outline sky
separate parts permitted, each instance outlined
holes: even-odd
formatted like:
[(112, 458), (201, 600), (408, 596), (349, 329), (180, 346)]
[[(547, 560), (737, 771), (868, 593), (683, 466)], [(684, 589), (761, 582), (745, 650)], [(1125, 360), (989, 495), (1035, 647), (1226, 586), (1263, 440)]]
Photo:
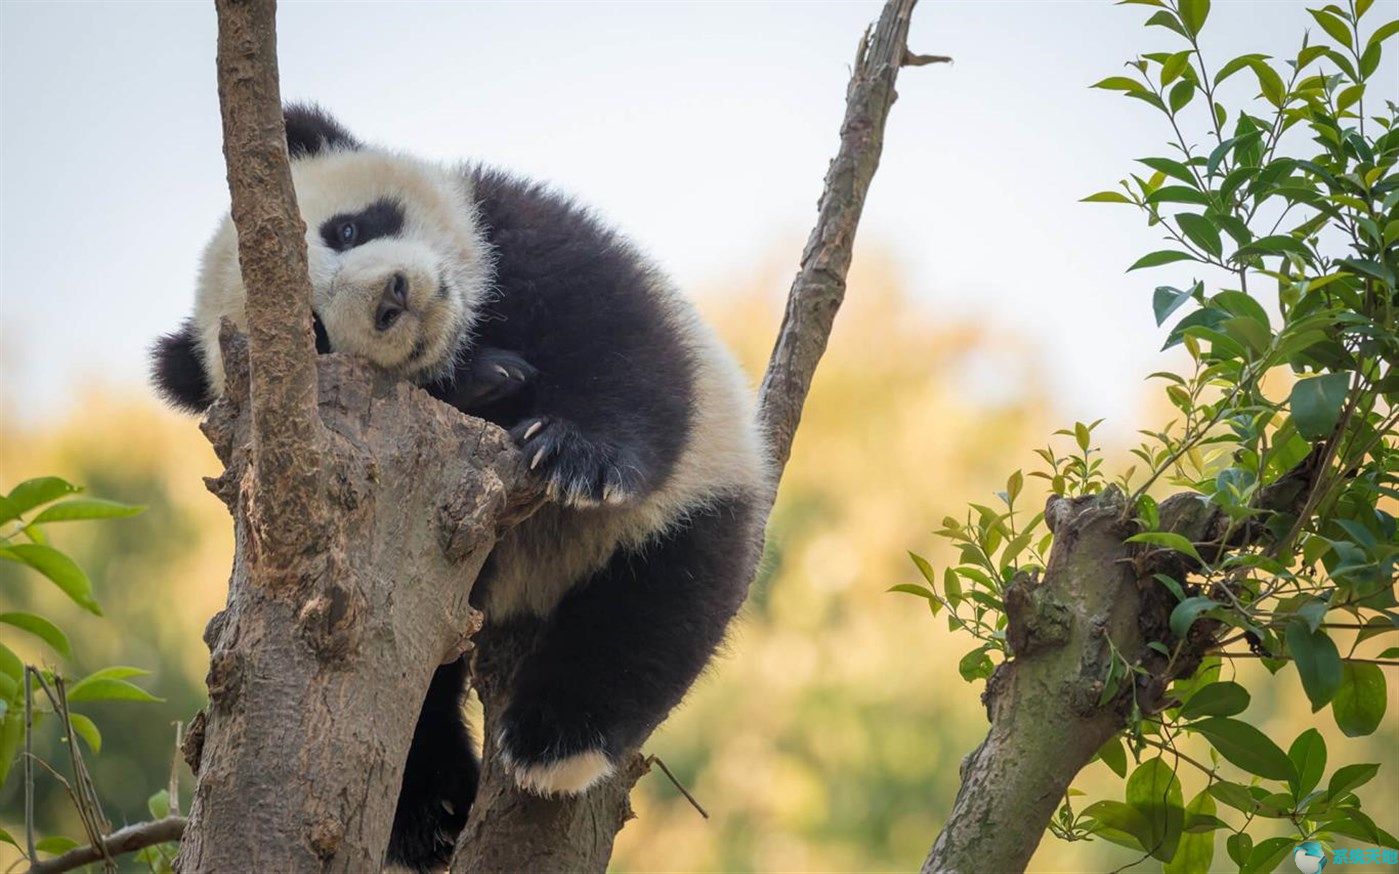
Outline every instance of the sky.
[[(284, 2), (278, 20), (282, 96), (321, 102), (363, 139), (443, 160), (480, 160), (553, 182), (623, 229), (688, 290), (711, 288), (760, 270), (784, 250), (794, 271), (837, 137), (846, 80), (860, 33), (879, 14), (879, 2), (506, 3)], [(953, 55), (955, 64), (904, 69), (856, 251), (890, 258), (922, 306), (951, 320), (972, 319), (1007, 338), (1036, 337), (1055, 408), (1066, 418), (1110, 417), (1110, 427), (1128, 434), (1145, 375), (1163, 365), (1149, 303), (1153, 286), (1183, 279), (1179, 270), (1123, 272), (1158, 241), (1133, 208), (1076, 202), (1123, 177), (1136, 157), (1163, 152), (1163, 123), (1152, 109), (1088, 87), (1138, 52), (1172, 45), (1169, 33), (1142, 31), (1143, 9), (1096, 0), (925, 0), (915, 11), (909, 45), (916, 52)], [(215, 20), (212, 2), (0, 2), (0, 416), (28, 420), (63, 412), (83, 385), (141, 385), (149, 343), (189, 313), (199, 252), (227, 204), (214, 76)], [(1309, 16), (1296, 0), (1216, 0), (1202, 46), (1214, 65), (1248, 50), (1290, 56)], [(1391, 46), (1378, 79), (1399, 99), (1399, 52)], [(1396, 18), (1399, 0), (1378, 0), (1367, 21)]]

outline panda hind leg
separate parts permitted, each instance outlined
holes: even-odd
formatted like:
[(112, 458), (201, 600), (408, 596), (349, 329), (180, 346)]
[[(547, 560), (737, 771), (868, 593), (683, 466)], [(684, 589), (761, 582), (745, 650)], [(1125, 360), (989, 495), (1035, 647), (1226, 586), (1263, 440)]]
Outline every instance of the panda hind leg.
[(512, 681), (509, 702), (501, 716), (494, 745), (504, 765), (521, 787), (540, 795), (581, 793), (609, 775), (626, 754), (636, 749), (680, 701), (714, 653), (745, 594), (758, 558), (755, 501), (740, 493), (690, 513), (687, 520), (639, 551), (620, 551), (603, 569), (568, 594), (551, 616), (539, 645), (520, 665)]
[(460, 705), (468, 674), (465, 657), (437, 669), (420, 713), (407, 759), (387, 853), (388, 863), (418, 872), (445, 870), (476, 793), (480, 767)]

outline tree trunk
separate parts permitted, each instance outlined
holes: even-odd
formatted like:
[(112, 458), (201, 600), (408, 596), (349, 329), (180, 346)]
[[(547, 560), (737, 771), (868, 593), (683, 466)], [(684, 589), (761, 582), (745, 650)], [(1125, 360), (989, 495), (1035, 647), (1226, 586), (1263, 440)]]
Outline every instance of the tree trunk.
[[(259, 585), (256, 570), (260, 557), (249, 519), (246, 389), (234, 381), (207, 421), (206, 431), (228, 468), (210, 487), (231, 507), (237, 536), (228, 607), (211, 621), (205, 636), (212, 652), (202, 747), (193, 751), (199, 781), (179, 859), (181, 871), (371, 871), (381, 865), (414, 723), (435, 667), (461, 653), (474, 622), (467, 595), (507, 510), (507, 489), (521, 472), (517, 453), (503, 432), (340, 355), (320, 358), (320, 420), (326, 431), (326, 506), (335, 525), (311, 557), (318, 570), (292, 590)], [(228, 346), (232, 374), (242, 371), (236, 350)]]
[(1138, 624), (1140, 597), (1125, 538), (1136, 530), (1123, 518), (1123, 495), (1112, 489), (1099, 496), (1071, 500), (1052, 498), (1045, 513), (1056, 538), (1043, 581), (1020, 578), (1006, 590), (1007, 636), (1015, 655), (989, 678), (984, 696), (992, 725), (987, 737), (961, 764), (962, 782), (950, 816), (923, 866), (923, 872), (1023, 872), (1071, 781), (1122, 724), (1122, 715), (1113, 707), (1099, 707), (1110, 658), (1109, 639), (1121, 652), (1136, 653), (1142, 647)]

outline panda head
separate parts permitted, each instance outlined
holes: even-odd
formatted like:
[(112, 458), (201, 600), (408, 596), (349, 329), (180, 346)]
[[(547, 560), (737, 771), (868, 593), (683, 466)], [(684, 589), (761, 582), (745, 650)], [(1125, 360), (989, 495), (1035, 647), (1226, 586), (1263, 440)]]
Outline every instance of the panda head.
[[(489, 251), (478, 224), (467, 175), (461, 171), (362, 144), (326, 113), (312, 106), (290, 106), (285, 114), (292, 179), (303, 220), (320, 349), (357, 355), (393, 373), (422, 382), (446, 373), (465, 347), (491, 275)], [(226, 216), (205, 250), (201, 264), (194, 315), (185, 332), (202, 366), (204, 404), (223, 393), (224, 373), (218, 345), (219, 324), (224, 317), (246, 330), (245, 291), (239, 267), (236, 229)], [(180, 371), (168, 360), (175, 335), (165, 338), (156, 351), (156, 382), (170, 399), (183, 406), (198, 407), (179, 384)]]

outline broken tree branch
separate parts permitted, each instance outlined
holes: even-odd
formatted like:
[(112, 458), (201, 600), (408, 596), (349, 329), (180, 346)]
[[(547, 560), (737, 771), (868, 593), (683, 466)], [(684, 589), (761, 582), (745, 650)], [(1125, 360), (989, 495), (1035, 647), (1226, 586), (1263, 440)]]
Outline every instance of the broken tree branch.
[(89, 845), (78, 847), (53, 858), (35, 862), (28, 870), (28, 874), (56, 874), (100, 861), (104, 858), (110, 858), (137, 851), (156, 844), (178, 841), (183, 833), (186, 822), (185, 817), (171, 816), (163, 819), (126, 826), (111, 833), (102, 840), (102, 850)]
[(818, 216), (802, 254), (799, 270), (790, 290), (782, 323), (761, 387), (758, 418), (768, 440), (777, 475), (785, 466), (816, 367), (825, 350), (837, 311), (843, 301), (855, 235), (868, 191), (881, 156), (886, 119), (897, 96), (895, 86), (898, 72), (909, 56), (907, 38), (915, 0), (888, 0), (874, 29), (861, 40), (847, 90), (846, 110), (840, 131), (840, 146), (828, 169), (818, 207)]

